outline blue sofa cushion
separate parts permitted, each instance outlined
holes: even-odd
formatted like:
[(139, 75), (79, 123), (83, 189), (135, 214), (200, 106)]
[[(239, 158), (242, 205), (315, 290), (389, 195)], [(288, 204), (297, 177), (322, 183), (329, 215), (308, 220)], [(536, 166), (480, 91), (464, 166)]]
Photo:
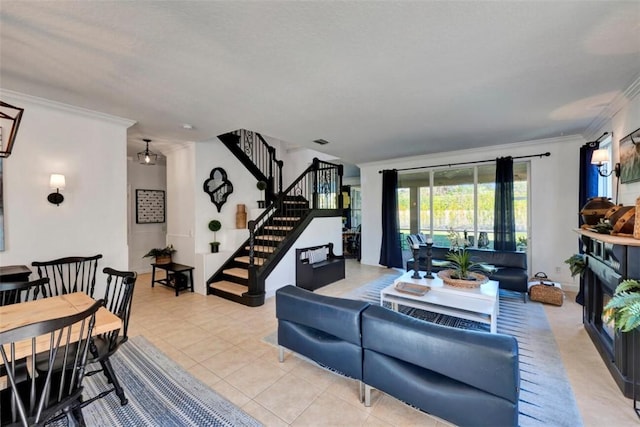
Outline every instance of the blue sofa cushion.
[[(473, 426), (502, 427), (518, 425), (518, 404), (453, 379), (441, 374), (389, 356), (365, 348), (364, 352), (363, 375), (365, 383), (426, 412), (447, 420), (459, 426)], [(469, 358), (466, 363), (474, 365), (473, 359)]]
[(358, 380), (362, 380), (362, 346), (345, 341), (334, 336), (310, 327), (279, 319), (278, 332), (278, 344), (313, 360), (317, 363), (341, 374)]
[(423, 321), (377, 306), (370, 306), (362, 313), (362, 324), (363, 348), (421, 367), (505, 399), (514, 404), (518, 403), (519, 389), (518, 342), (513, 336), (480, 332), (447, 327)]
[(276, 290), (276, 317), (280, 320), (286, 320), (318, 330), (357, 345), (361, 345), (360, 313), (369, 306), (367, 302), (337, 298), (315, 294), (311, 292), (294, 286), (289, 285)]

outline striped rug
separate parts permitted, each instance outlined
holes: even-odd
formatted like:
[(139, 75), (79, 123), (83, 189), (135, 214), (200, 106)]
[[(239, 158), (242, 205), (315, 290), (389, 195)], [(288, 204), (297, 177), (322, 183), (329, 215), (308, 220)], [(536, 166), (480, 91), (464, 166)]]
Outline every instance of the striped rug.
[[(570, 384), (567, 378), (557, 346), (541, 303), (529, 301), (524, 303), (521, 294), (500, 290), (500, 303), (497, 327), (498, 333), (508, 334), (517, 338), (519, 349), (521, 388), (519, 409), (520, 413), (519, 422), (520, 426), (554, 426), (579, 427), (583, 425)], [(415, 309), (403, 308), (404, 313), (427, 320), (450, 326), (489, 331), (489, 325)], [(347, 294), (345, 298), (364, 300), (376, 304), (380, 304), (380, 290), (393, 283), (398, 274), (388, 274)]]
[[(129, 403), (122, 407), (117, 396), (113, 393), (86, 406), (82, 411), (87, 426), (160, 426), (164, 427), (193, 426), (260, 426), (261, 424), (232, 403), (219, 395), (167, 357), (142, 336), (135, 336), (123, 345), (111, 358), (112, 364), (120, 382), (124, 387)], [(84, 396), (94, 396), (107, 389), (106, 380), (102, 372), (84, 379)]]

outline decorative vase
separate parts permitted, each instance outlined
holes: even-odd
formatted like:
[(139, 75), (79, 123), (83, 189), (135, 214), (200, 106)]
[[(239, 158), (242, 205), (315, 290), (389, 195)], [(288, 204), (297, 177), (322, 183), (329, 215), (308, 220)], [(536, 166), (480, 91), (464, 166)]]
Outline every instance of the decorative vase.
[(600, 219), (604, 218), (609, 210), (616, 206), (608, 197), (594, 197), (588, 199), (587, 203), (583, 207), (580, 212), (584, 223), (591, 226), (598, 224)]
[(478, 248), (482, 249), (483, 248), (487, 248), (489, 245), (488, 233), (486, 232), (481, 232), (479, 233), (478, 244)]
[(635, 225), (635, 220), (636, 206), (628, 206), (618, 205), (611, 208), (606, 212), (605, 217), (608, 220), (612, 227), (611, 235), (624, 235), (633, 236)]
[(236, 221), (236, 228), (239, 229), (245, 229), (247, 226), (247, 217), (246, 208), (244, 204), (237, 204)]
[(218, 242), (210, 242), (210, 245), (211, 253), (218, 253), (219, 251), (219, 247), (220, 243)]
[(258, 200), (258, 208), (265, 208), (265, 202), (264, 200), (260, 200), (259, 202)]

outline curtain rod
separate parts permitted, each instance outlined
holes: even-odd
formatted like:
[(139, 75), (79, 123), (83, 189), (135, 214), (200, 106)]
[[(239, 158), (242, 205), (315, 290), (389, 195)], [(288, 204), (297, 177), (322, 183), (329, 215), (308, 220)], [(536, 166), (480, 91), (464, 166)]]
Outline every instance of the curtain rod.
[[(467, 162), (449, 163), (437, 165), (425, 166), (407, 168), (397, 169), (392, 169), (398, 171), (403, 171), (420, 169), (441, 167), (446, 166), (450, 167), (453, 166), (463, 165), (484, 163), (493, 162), (498, 159), (488, 159), (490, 160), (470, 161)], [(535, 157), (548, 157), (552, 154), (550, 152), (540, 153), (541, 154), (521, 156), (511, 157), (514, 159), (519, 159)], [(382, 174), (383, 170), (382, 170), (377, 171)]]

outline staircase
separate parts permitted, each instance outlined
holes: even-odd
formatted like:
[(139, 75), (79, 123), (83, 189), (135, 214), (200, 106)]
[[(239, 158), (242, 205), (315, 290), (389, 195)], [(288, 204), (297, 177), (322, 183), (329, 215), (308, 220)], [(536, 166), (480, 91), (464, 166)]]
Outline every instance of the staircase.
[(282, 173), (283, 161), (276, 159), (276, 152), (275, 148), (268, 144), (265, 140), (259, 133), (241, 129), (218, 136), (223, 143), (257, 180), (267, 182), (267, 187), (265, 191), (265, 200), (267, 205), (273, 202), (282, 191)]
[(291, 247), (313, 218), (327, 216), (342, 215), (342, 200), (340, 191), (342, 180), (342, 166), (314, 159), (312, 163), (288, 189), (280, 193), (258, 218), (249, 222), (250, 237), (234, 254), (207, 282), (208, 293), (213, 294), (249, 306), (258, 306), (264, 304), (265, 288), (265, 279)]

